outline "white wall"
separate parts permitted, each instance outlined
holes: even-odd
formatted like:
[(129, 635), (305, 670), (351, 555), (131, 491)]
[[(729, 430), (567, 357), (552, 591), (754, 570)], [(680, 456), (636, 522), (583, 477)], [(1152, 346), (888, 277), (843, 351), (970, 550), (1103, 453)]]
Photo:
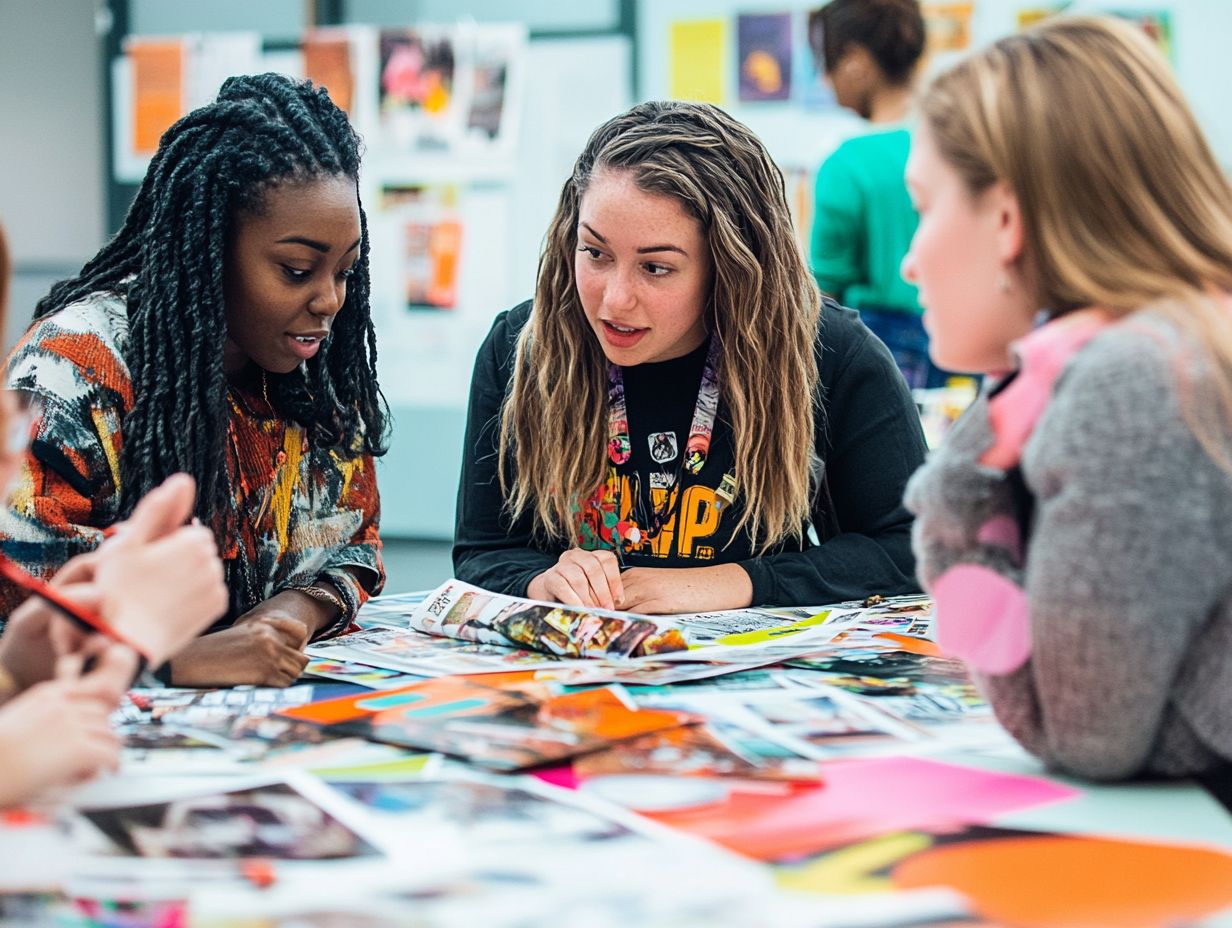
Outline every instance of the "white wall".
[(41, 0), (0, 0), (0, 124), (4, 141), (0, 148), (0, 213), (8, 229), (15, 260), (22, 263), (59, 264), (86, 258), (96, 250), (103, 236), (103, 166), (101, 136), (102, 93), (99, 85), (100, 65), (93, 0), (64, 0), (52, 4)]
[(15, 262), (22, 266), (74, 264), (93, 254), (102, 240), (104, 191), (101, 131), (102, 95), (99, 84), (100, 62), (93, 0), (0, 0), (0, 184), (0, 215), (8, 231)]

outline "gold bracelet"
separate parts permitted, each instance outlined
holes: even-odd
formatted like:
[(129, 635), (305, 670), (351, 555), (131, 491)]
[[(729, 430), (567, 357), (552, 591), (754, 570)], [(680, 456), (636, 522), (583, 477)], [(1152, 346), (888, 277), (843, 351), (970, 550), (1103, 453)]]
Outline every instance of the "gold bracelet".
[(12, 673), (0, 662), (0, 704), (6, 702), (20, 691), (21, 687)]

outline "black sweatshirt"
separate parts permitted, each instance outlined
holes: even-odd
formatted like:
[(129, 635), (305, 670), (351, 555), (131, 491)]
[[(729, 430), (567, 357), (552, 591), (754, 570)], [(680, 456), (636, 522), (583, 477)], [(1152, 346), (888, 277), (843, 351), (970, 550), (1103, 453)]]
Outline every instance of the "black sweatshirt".
[[(860, 322), (857, 313), (825, 300), (816, 343), (822, 403), (816, 405), (815, 451), (827, 475), (810, 504), (811, 525), (821, 543), (788, 541), (769, 554), (754, 558), (746, 531), (731, 539), (731, 529), (743, 513), (738, 501), (715, 512), (715, 490), (733, 467), (733, 435), (721, 402), (708, 458), (698, 475), (682, 474), (679, 510), (654, 539), (623, 558), (625, 566), (696, 567), (735, 562), (745, 568), (753, 583), (753, 605), (810, 605), (860, 598), (876, 593), (891, 595), (918, 591), (910, 540), (911, 517), (901, 502), (906, 480), (924, 460), (925, 444), (913, 400), (886, 347)], [(528, 301), (498, 316), (477, 357), (472, 382), (458, 499), (453, 556), (457, 578), (495, 592), (525, 596), (529, 581), (555, 564), (565, 545), (545, 545), (533, 536), (529, 516), (513, 524), (504, 511), (497, 471), (498, 415), (511, 378), (516, 340), (533, 307)], [(706, 353), (704, 346), (679, 359), (624, 368), (632, 459), (621, 471), (636, 470), (642, 493), (663, 482), (658, 472), (676, 473), (686, 444)]]

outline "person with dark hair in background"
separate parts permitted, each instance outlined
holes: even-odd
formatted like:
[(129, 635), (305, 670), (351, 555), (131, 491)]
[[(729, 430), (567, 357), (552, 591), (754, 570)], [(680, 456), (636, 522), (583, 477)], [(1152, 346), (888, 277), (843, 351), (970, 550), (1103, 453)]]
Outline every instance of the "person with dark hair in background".
[(917, 0), (835, 0), (810, 14), (808, 36), (818, 67), (833, 88), (838, 103), (870, 123), (873, 130), (846, 141), (824, 162), (817, 175), (810, 264), (821, 290), (860, 312), (863, 322), (886, 344), (911, 387), (944, 386), (945, 375), (930, 363), (916, 288), (902, 279), (900, 266), (918, 222), (903, 180), (911, 136), (906, 125), (916, 72), (925, 47), (924, 23)]
[[(388, 413), (377, 384), (375, 339), (369, 310), (368, 237), (358, 191), (359, 139), (323, 89), (276, 74), (227, 79), (215, 102), (186, 115), (166, 132), (121, 230), (75, 277), (58, 283), (38, 305), (33, 324), (8, 363), (9, 386), (32, 396), (41, 413), (15, 492), (0, 516), (0, 551), (35, 575), (49, 577), (72, 557), (97, 548), (107, 528), (128, 517), (139, 499), (173, 473), (187, 472), (197, 483), (195, 516), (214, 533), (225, 563), (230, 606), (219, 627), (187, 646), (168, 666), (175, 685), (289, 684), (305, 665), (304, 644), (348, 627), (360, 604), (384, 582), (377, 533), (379, 505), (372, 456), (384, 453)], [(0, 587), (0, 609), (11, 610), (15, 591)]]

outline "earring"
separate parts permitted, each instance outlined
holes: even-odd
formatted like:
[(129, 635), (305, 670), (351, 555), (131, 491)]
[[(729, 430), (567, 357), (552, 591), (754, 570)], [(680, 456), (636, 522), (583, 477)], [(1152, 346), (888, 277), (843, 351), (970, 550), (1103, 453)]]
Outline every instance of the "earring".
[(1000, 294), (1007, 295), (1011, 292), (1012, 286), (1007, 273), (1003, 272), (999, 276), (997, 284)]

